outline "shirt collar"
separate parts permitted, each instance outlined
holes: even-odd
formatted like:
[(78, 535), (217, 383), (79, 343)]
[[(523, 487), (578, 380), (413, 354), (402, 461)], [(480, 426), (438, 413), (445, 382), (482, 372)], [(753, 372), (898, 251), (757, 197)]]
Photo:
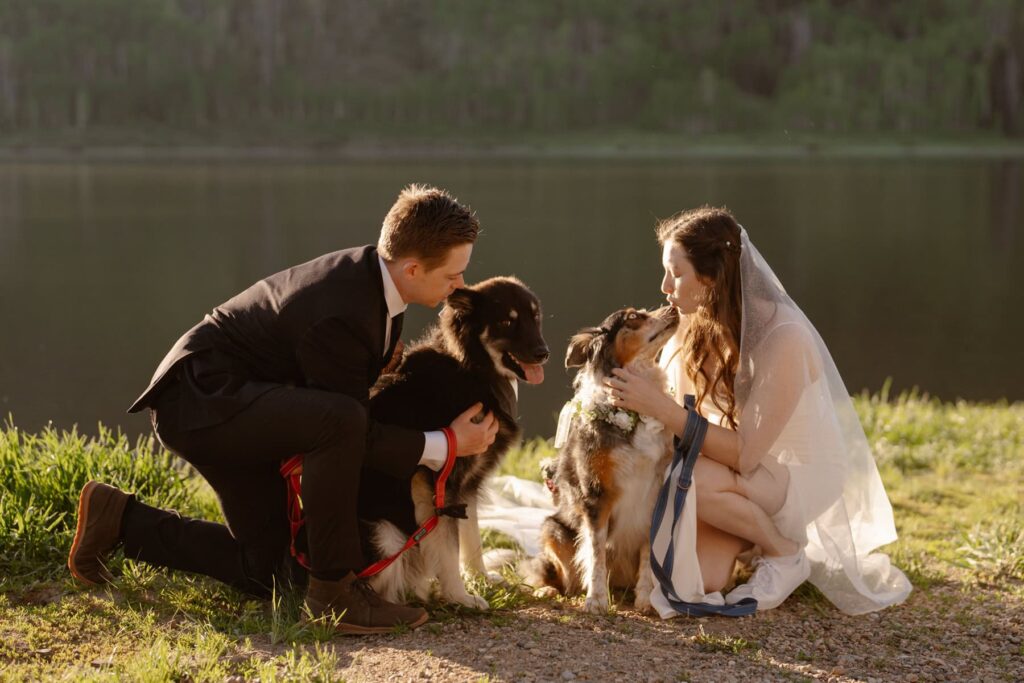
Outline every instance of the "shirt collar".
[(399, 314), (404, 313), (407, 308), (407, 304), (402, 298), (398, 290), (382, 257), (378, 253), (378, 259), (380, 264), (385, 300), (387, 305), (389, 317), (392, 318)]

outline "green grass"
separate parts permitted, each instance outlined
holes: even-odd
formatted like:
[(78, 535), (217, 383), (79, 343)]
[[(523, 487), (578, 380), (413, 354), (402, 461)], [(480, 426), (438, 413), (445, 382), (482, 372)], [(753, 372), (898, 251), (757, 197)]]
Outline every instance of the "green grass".
[(0, 591), (7, 591), (18, 585), (60, 575), (74, 532), (78, 492), (89, 479), (112, 483), (137, 493), (141, 498), (195, 516), (215, 518), (219, 514), (215, 498), (207, 485), (192, 474), (191, 468), (165, 450), (156, 447), (153, 438), (140, 439), (132, 445), (126, 437), (100, 426), (98, 437), (85, 437), (75, 431), (60, 433), (49, 427), (37, 435), (20, 431), (8, 422), (0, 432), (0, 565)]
[[(184, 465), (146, 438), (131, 444), (124, 436), (103, 429), (97, 438), (47, 429), (31, 435), (8, 423), (0, 432), (0, 679), (29, 680), (59, 676), (89, 680), (171, 680), (222, 681), (231, 674), (259, 680), (332, 680), (338, 662), (335, 652), (323, 642), (331, 637), (329, 624), (300, 624), (301, 596), (284, 591), (271, 601), (252, 600), (211, 580), (164, 572), (134, 562), (114, 561), (121, 574), (115, 585), (103, 590), (82, 590), (71, 582), (64, 564), (73, 534), (77, 494), (87, 479), (96, 478), (137, 492), (148, 502), (209, 519), (220, 519), (212, 491)], [(1019, 483), (1024, 480), (1024, 404), (942, 403), (913, 392), (893, 398), (883, 392), (854, 398), (895, 511), (900, 540), (886, 549), (921, 592), (946, 583), (1024, 598), (1024, 502)], [(436, 629), (447, 622), (485, 620), (502, 627), (533, 601), (507, 573), (505, 586), (480, 582), (473, 586), (493, 607), (488, 613), (431, 604)], [(501, 472), (539, 480), (541, 459), (554, 455), (547, 441), (535, 440), (510, 453)], [(702, 649), (735, 655), (761, 646), (738, 637), (697, 634), (695, 644)], [(817, 590), (807, 584), (796, 593), (798, 608), (825, 619), (835, 611)], [(489, 548), (509, 546), (508, 540), (489, 532), (484, 541)], [(570, 608), (563, 616), (567, 623), (583, 618)]]
[(743, 638), (722, 634), (706, 633), (703, 625), (699, 625), (697, 632), (693, 639), (700, 650), (708, 652), (720, 652), (730, 654), (739, 654), (746, 650), (756, 650), (760, 647), (758, 643), (748, 641)]

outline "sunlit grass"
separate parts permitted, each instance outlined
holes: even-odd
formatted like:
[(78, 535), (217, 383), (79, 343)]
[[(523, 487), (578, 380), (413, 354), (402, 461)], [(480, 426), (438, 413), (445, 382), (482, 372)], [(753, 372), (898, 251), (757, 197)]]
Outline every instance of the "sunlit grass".
[[(110, 589), (83, 590), (72, 584), (64, 564), (73, 533), (78, 492), (88, 479), (95, 478), (139, 493), (146, 502), (208, 519), (220, 518), (212, 491), (184, 465), (147, 438), (131, 443), (123, 436), (103, 429), (97, 438), (49, 429), (30, 435), (9, 424), (0, 431), (0, 659), (5, 679), (34, 680), (62, 675), (81, 680), (171, 680), (222, 681), (233, 675), (262, 680), (330, 680), (338, 661), (329, 643), (330, 625), (302, 622), (302, 595), (279, 591), (271, 601), (256, 601), (211, 580), (156, 570), (138, 562), (115, 561), (120, 577)], [(920, 591), (945, 582), (984, 586), (1024, 597), (1024, 493), (1024, 404), (942, 403), (911, 392), (892, 399), (884, 393), (854, 398), (895, 511), (900, 540), (886, 549)], [(448, 621), (484, 619), (501, 626), (536, 600), (507, 569), (500, 584), (472, 580), (469, 587), (491, 603), (488, 613), (430, 602), (435, 628)], [(555, 454), (548, 441), (536, 439), (510, 453), (501, 472), (540, 481), (540, 461)], [(756, 642), (706, 635), (697, 644), (711, 651), (735, 654), (758, 647)], [(795, 594), (801, 609), (830, 614), (834, 608), (809, 584)], [(510, 547), (509, 539), (487, 531), (486, 547)], [(582, 619), (572, 610), (563, 619)]]

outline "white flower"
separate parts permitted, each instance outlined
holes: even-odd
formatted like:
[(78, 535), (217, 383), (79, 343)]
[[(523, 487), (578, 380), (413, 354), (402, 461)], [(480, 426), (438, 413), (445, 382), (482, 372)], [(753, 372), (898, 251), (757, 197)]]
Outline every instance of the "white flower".
[(630, 431), (634, 425), (632, 416), (626, 412), (619, 410), (609, 415), (609, 422), (623, 431)]

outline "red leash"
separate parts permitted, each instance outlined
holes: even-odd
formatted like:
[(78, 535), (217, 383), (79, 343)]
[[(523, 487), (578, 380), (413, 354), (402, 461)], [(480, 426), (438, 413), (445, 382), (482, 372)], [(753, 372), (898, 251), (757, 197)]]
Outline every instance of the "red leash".
[[(448, 450), (445, 464), (435, 480), (435, 513), (422, 524), (408, 539), (398, 552), (369, 566), (358, 574), (359, 578), (367, 578), (384, 570), (406, 551), (415, 546), (438, 525), (440, 516), (465, 517), (464, 506), (445, 507), (445, 483), (456, 461), (457, 446), (454, 432), (445, 426), (442, 430), (447, 440)], [(296, 548), (296, 539), (305, 522), (302, 511), (301, 496), (301, 482), (303, 454), (293, 456), (282, 463), (280, 470), (287, 483), (287, 510), (291, 535), (291, 554), (305, 569), (310, 570), (308, 556)]]

